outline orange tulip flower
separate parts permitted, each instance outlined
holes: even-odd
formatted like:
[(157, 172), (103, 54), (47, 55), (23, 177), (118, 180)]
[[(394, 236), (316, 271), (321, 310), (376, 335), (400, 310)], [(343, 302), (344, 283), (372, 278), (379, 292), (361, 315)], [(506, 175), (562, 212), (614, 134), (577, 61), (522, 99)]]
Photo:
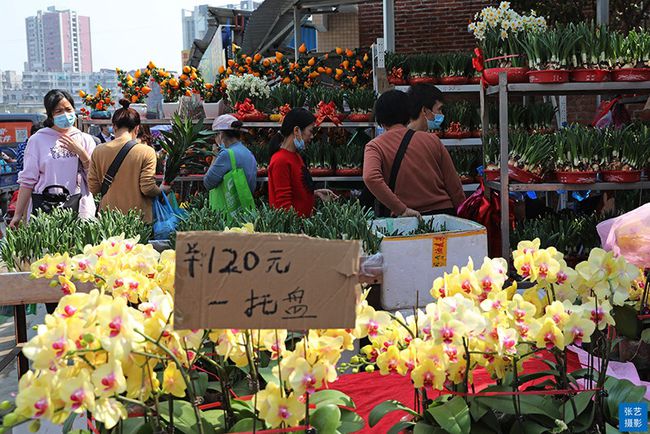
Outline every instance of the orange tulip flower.
[(206, 83), (205, 86), (206, 90), (207, 88), (208, 90), (213, 88), (213, 84), (209, 83)]
[(96, 89), (98, 93), (104, 92), (103, 91), (103, 87), (101, 85), (97, 85)]
[(223, 74), (225, 72), (225, 68), (223, 65), (219, 67), (218, 72), (219, 74)]
[(324, 69), (326, 68), (320, 67), (317, 68), (318, 73), (325, 73), (326, 70)]
[(193, 80), (197, 80), (198, 78), (198, 76), (196, 72), (192, 72), (190, 76), (191, 79)]
[(352, 78), (352, 83), (353, 85), (357, 85), (358, 79), (356, 76)]
[(189, 96), (187, 97), (191, 96), (191, 92), (188, 90), (186, 90), (185, 95), (185, 96)]

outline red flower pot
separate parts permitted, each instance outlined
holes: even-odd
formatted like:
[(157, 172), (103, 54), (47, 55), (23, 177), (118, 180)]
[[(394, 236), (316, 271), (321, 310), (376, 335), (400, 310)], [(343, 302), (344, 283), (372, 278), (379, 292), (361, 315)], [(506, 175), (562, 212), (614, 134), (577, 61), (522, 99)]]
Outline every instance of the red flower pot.
[(436, 84), (438, 80), (434, 77), (410, 77), (409, 80), (409, 84), (413, 85), (418, 84)]
[(574, 82), (605, 82), (610, 80), (610, 74), (608, 70), (598, 69), (577, 69), (570, 72), (570, 80)]
[(468, 79), (468, 84), (480, 84), (481, 80), (481, 77), (479, 76), (473, 76)]
[(260, 177), (266, 177), (268, 173), (268, 170), (265, 168), (261, 168), (257, 170), (257, 176)]
[(509, 177), (516, 181), (529, 184), (534, 183), (539, 183), (543, 181), (543, 178), (530, 172), (520, 169), (514, 166), (509, 164), (508, 166), (509, 170)]
[(650, 81), (650, 68), (624, 68), (622, 69), (617, 69), (612, 71), (612, 75), (613, 81)]
[(309, 171), (312, 176), (317, 177), (331, 176), (334, 172), (334, 170), (329, 168), (310, 168)]
[(484, 170), (485, 178), (488, 181), (496, 181), (500, 179), (500, 170), (498, 169), (492, 169), (488, 170)]
[(432, 134), (436, 135), (438, 138), (443, 139), (441, 138), (446, 138), (445, 132), (438, 130), (435, 131), (434, 130)]
[(597, 172), (593, 171), (572, 172), (568, 171), (556, 171), (557, 180), (561, 183), (566, 184), (588, 184), (595, 183), (597, 179)]
[(234, 114), (234, 116), (243, 122), (262, 122), (268, 120), (268, 115), (267, 115), (263, 113), (258, 113), (256, 114), (243, 114), (245, 115)]
[(407, 80), (403, 78), (399, 78), (391, 76), (388, 76), (387, 79), (390, 85), (391, 84), (397, 86), (409, 85)]
[(499, 85), (499, 73), (503, 72), (507, 72), (507, 77), (508, 83), (525, 83), (529, 81), (526, 75), (530, 68), (524, 67), (512, 67), (508, 68), (488, 68), (483, 71), (483, 79), (490, 85)]
[(336, 169), (335, 174), (337, 176), (361, 176), (362, 174), (362, 169), (360, 168), (339, 168), (341, 169)]
[(471, 133), (470, 137), (475, 138), (481, 138), (482, 136), (482, 130), (473, 130), (475, 131), (471, 131)]
[(639, 182), (641, 178), (641, 170), (608, 170), (606, 171), (602, 171), (603, 181), (607, 182), (622, 183), (630, 183)]
[(372, 115), (369, 113), (362, 114), (360, 113), (353, 113), (348, 115), (346, 121), (349, 122), (370, 122), (371, 120)]
[(468, 83), (469, 81), (468, 77), (460, 76), (449, 76), (445, 77), (440, 77), (439, 80), (439, 84), (444, 85), (463, 85)]
[(539, 71), (530, 71), (527, 73), (530, 83), (542, 84), (559, 83), (565, 83), (569, 81), (570, 74), (568, 70), (543, 70)]

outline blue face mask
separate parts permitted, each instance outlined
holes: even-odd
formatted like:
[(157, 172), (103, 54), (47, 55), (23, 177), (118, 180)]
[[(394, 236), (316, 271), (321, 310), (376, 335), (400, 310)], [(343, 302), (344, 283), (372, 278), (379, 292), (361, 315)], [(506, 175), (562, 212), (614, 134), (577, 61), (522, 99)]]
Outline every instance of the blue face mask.
[(438, 129), (440, 128), (444, 120), (444, 115), (442, 114), (435, 114), (435, 116), (433, 120), (427, 119), (427, 125), (429, 130), (433, 130)]
[(54, 125), (59, 128), (63, 129), (67, 129), (73, 126), (76, 120), (76, 114), (73, 112), (67, 112), (53, 117), (53, 121)]
[(302, 151), (305, 147), (305, 144), (304, 139), (301, 138), (301, 139), (294, 138), (294, 144), (296, 148), (298, 151)]
[(113, 134), (114, 130), (112, 126), (110, 127), (108, 127), (108, 132), (109, 134)]

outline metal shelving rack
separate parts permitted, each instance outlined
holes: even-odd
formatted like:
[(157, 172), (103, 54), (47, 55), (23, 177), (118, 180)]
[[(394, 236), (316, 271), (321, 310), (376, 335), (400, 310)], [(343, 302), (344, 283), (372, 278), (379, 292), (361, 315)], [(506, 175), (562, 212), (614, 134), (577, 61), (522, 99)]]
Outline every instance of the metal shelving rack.
[(481, 89), (480, 97), (482, 125), (484, 134), (488, 131), (489, 120), (486, 108), (486, 99), (490, 96), (498, 96), (499, 114), (500, 158), (500, 182), (486, 182), (486, 187), (500, 191), (501, 213), (501, 231), (502, 257), (508, 257), (510, 248), (509, 205), (509, 192), (535, 191), (546, 192), (596, 190), (594, 191), (617, 190), (636, 190), (650, 188), (650, 181), (645, 181), (634, 183), (609, 183), (605, 182), (578, 185), (555, 183), (525, 184), (514, 183), (510, 185), (508, 163), (509, 158), (508, 127), (508, 103), (510, 95), (526, 96), (535, 95), (557, 96), (574, 95), (631, 94), (650, 94), (650, 82), (618, 82), (584, 83), (542, 84), (518, 83), (508, 84), (506, 73), (499, 73), (499, 86), (490, 86), (486, 90)]

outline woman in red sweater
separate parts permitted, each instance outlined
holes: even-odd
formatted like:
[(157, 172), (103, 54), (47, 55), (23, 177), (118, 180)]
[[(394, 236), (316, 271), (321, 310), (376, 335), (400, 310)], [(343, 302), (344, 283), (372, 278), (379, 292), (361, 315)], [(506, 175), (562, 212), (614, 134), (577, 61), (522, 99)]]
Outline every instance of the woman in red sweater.
[(299, 153), (312, 140), (315, 117), (312, 113), (303, 108), (293, 108), (285, 117), (279, 131), (272, 139), (269, 145), (271, 156), (268, 172), (269, 194), (269, 202), (272, 207), (288, 209), (293, 208), (301, 217), (308, 217), (312, 215), (316, 197), (327, 200), (337, 197), (333, 192), (327, 189), (316, 189), (308, 169)]

